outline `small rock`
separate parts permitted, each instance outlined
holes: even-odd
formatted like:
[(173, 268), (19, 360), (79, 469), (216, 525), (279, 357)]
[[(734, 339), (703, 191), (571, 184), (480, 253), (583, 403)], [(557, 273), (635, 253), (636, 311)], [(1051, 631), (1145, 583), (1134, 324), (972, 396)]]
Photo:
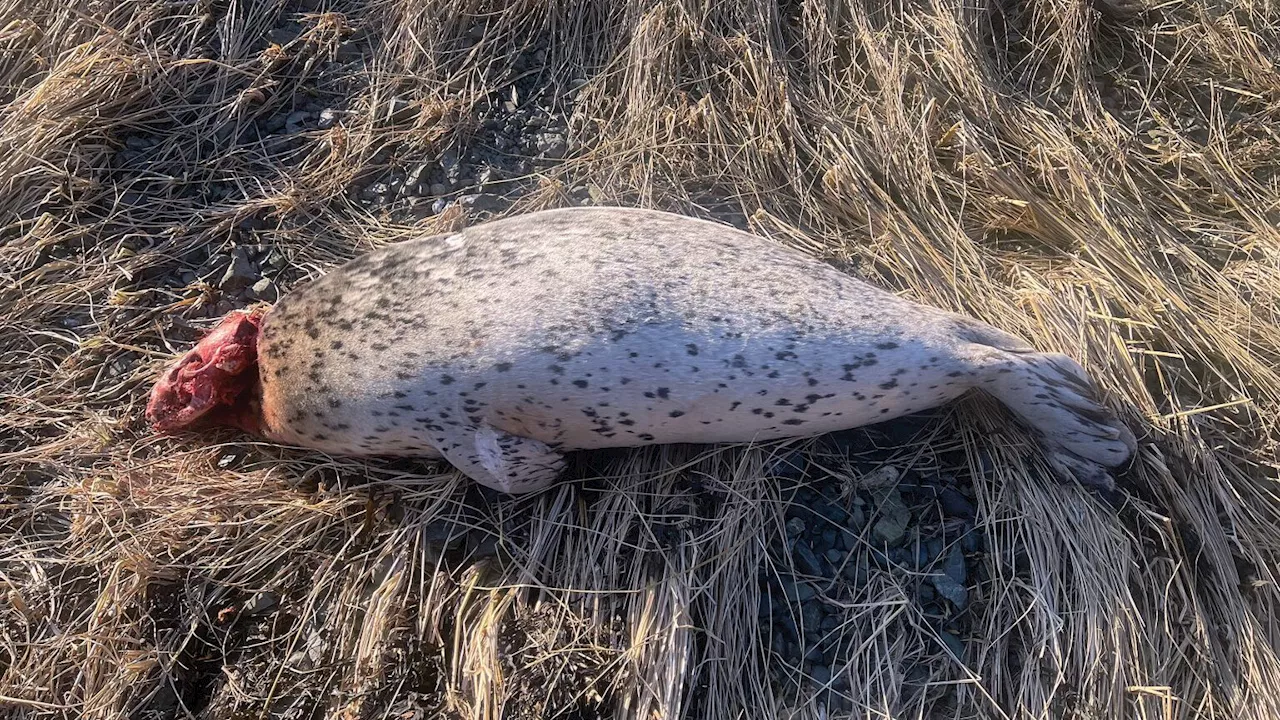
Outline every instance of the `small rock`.
[(230, 261), (217, 286), (225, 292), (236, 292), (254, 283), (257, 279), (257, 275), (248, 257), (247, 253), (243, 247), (236, 247), (231, 254)]
[(809, 648), (804, 657), (805, 661), (812, 663), (816, 665), (823, 663), (826, 659), (821, 649), (816, 647)]
[(846, 552), (835, 548), (833, 548), (826, 551), (825, 556), (834, 566), (838, 566), (843, 563), (846, 556)]
[(506, 204), (500, 196), (488, 193), (466, 194), (458, 198), (459, 204), (463, 207), (470, 210), (484, 212), (493, 212), (498, 211), (504, 208)]
[(951, 602), (957, 610), (963, 610), (967, 605), (967, 588), (946, 575), (933, 575), (930, 580), (939, 595)]
[(966, 552), (978, 552), (983, 547), (982, 537), (980, 533), (977, 529), (973, 529), (961, 536), (960, 543), (962, 550)]
[(819, 631), (823, 617), (822, 606), (817, 603), (810, 602), (805, 604), (802, 609), (801, 614), (805, 629), (807, 639), (813, 632), (813, 641), (815, 642), (821, 637), (817, 633)]
[(802, 540), (795, 540), (793, 547), (793, 556), (795, 560), (797, 569), (809, 575), (821, 576), (823, 568), (817, 557), (807, 543)]
[(917, 590), (917, 595), (921, 605), (928, 605), (936, 600), (936, 591), (932, 586), (926, 583), (922, 583)]
[(564, 157), (568, 149), (567, 143), (563, 135), (559, 133), (545, 133), (538, 136), (536, 142), (536, 147), (539, 154), (543, 157), (550, 159), (560, 159)]
[(945, 542), (940, 538), (934, 538), (927, 541), (925, 545), (925, 549), (928, 560), (925, 562), (932, 562), (941, 556), (945, 547)]
[(827, 548), (834, 548), (837, 546), (838, 538), (836, 528), (825, 528), (821, 534), (821, 539), (822, 547)]
[(433, 214), (433, 203), (425, 198), (419, 197), (411, 197), (409, 200), (409, 211), (417, 218), (428, 217)]
[(271, 133), (277, 133), (286, 127), (286, 116), (283, 114), (277, 114), (269, 117), (265, 120), (263, 126), (266, 132)]
[(272, 249), (268, 254), (265, 260), (265, 264), (269, 267), (275, 270), (281, 269), (287, 265), (288, 261), (286, 256), (277, 250)]
[(888, 545), (893, 546), (902, 542), (910, 517), (909, 511), (903, 502), (900, 492), (891, 489), (885, 496), (879, 507), (880, 518), (875, 523), (873, 531), (877, 539)]
[(278, 298), (278, 291), (273, 281), (269, 279), (264, 278), (253, 284), (251, 289), (254, 296), (259, 299), (266, 301), (273, 301)]
[(298, 132), (303, 129), (304, 124), (311, 118), (311, 113), (303, 110), (298, 110), (289, 114), (285, 120), (285, 129), (287, 133), (292, 134)]
[(972, 502), (961, 493), (953, 488), (943, 488), (938, 497), (944, 511), (950, 515), (967, 519), (973, 519), (976, 515), (976, 509)]
[(943, 631), (939, 633), (941, 638), (953, 655), (959, 659), (963, 659), (965, 652), (965, 645), (959, 638), (950, 632)]
[(784, 592), (789, 600), (794, 603), (806, 603), (814, 598), (816, 594), (816, 590), (810, 583), (802, 581), (797, 581), (792, 583), (784, 584)]
[(896, 466), (890, 465), (882, 465), (867, 473), (860, 478), (860, 483), (863, 487), (872, 488), (880, 488), (892, 486), (898, 482), (901, 474), (900, 470)]
[(830, 681), (831, 677), (831, 671), (826, 665), (815, 664), (811, 672), (811, 675), (815, 683), (820, 685), (824, 685)]
[(134, 150), (144, 150), (149, 148), (153, 145), (148, 139), (142, 136), (135, 135), (131, 135), (126, 137), (124, 141), (127, 148)]
[(861, 531), (866, 525), (866, 517), (860, 498), (856, 498), (854, 507), (848, 515), (846, 526), (856, 532)]
[(413, 105), (408, 99), (398, 96), (391, 98), (388, 104), (388, 118), (393, 122), (402, 122), (407, 120), (413, 115)]
[(794, 538), (803, 534), (806, 529), (806, 524), (800, 517), (793, 517), (786, 521), (786, 533), (788, 537)]
[(870, 568), (868, 558), (864, 555), (857, 555), (855, 561), (848, 563), (843, 566), (842, 574), (846, 580), (859, 587), (864, 585), (869, 581)]
[(275, 594), (267, 592), (262, 592), (254, 595), (246, 602), (243, 608), (243, 612), (250, 615), (263, 613), (277, 606), (279, 599)]
[(440, 196), (446, 194), (448, 191), (448, 187), (442, 183), (432, 183), (429, 187), (429, 192), (431, 195)]
[(322, 129), (328, 129), (334, 126), (339, 121), (339, 112), (330, 108), (326, 108), (319, 113), (317, 125)]
[(963, 555), (958, 547), (953, 547), (947, 556), (944, 566), (943, 571), (949, 578), (962, 585), (966, 582), (967, 578), (966, 563)]

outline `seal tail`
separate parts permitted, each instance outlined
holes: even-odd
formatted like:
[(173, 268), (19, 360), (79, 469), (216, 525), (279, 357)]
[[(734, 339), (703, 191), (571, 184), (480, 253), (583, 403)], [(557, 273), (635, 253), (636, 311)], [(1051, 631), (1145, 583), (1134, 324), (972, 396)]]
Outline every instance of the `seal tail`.
[(1036, 430), (1044, 440), (1049, 459), (1059, 471), (1065, 471), (1087, 485), (1113, 490), (1114, 481), (1107, 469), (1119, 467), (1127, 463), (1136, 451), (1135, 436), (1114, 413), (1101, 402), (1097, 388), (1080, 365), (1067, 355), (1020, 350), (1012, 351), (1001, 349), (989, 362), (988, 374), (981, 386)]

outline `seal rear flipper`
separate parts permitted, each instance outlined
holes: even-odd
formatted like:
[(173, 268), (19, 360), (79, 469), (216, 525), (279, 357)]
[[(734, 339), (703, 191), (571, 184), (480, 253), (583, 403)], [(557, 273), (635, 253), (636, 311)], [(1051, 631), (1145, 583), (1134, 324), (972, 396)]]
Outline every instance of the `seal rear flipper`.
[(1114, 484), (1106, 469), (1120, 467), (1129, 461), (1137, 449), (1135, 437), (1126, 425), (1099, 399), (1097, 389), (1080, 365), (1067, 356), (1054, 353), (1003, 353), (987, 362), (980, 387), (995, 397), (1039, 432), (1043, 439), (1051, 462), (1057, 470), (1070, 474), (1086, 485), (1109, 488)]
[(564, 456), (541, 441), (509, 434), (486, 424), (477, 426), (459, 427), (440, 437), (437, 446), (446, 461), (476, 482), (496, 490), (513, 494), (531, 493), (546, 488), (558, 479), (565, 465)]

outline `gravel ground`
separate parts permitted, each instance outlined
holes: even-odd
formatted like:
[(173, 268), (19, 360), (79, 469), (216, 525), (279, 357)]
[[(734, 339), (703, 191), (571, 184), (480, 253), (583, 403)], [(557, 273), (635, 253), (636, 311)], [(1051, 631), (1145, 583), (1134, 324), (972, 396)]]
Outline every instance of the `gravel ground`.
[[(799, 679), (835, 708), (851, 709), (839, 693), (849, 688), (841, 671), (860, 638), (843, 627), (849, 603), (866, 602), (868, 589), (882, 582), (898, 586), (928, 623), (929, 628), (952, 655), (963, 662), (970, 628), (971, 588), (987, 580), (985, 564), (986, 536), (974, 523), (976, 508), (971, 484), (954, 473), (907, 468), (899, 453), (877, 449), (908, 442), (932, 419), (927, 413), (825, 436), (812, 453), (797, 452), (778, 461), (772, 471), (790, 502), (784, 537), (777, 537), (769, 552), (776, 571), (761, 575), (760, 617), (778, 682), (784, 687)], [(910, 685), (913, 673), (909, 669), (905, 681)], [(926, 678), (926, 668), (920, 667), (917, 674)]]

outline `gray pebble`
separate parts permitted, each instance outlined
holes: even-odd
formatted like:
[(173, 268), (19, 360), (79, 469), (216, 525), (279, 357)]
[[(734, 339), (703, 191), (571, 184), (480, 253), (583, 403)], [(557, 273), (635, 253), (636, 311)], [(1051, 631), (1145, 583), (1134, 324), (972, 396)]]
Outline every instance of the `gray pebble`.
[(225, 292), (236, 292), (254, 283), (257, 279), (257, 274), (250, 261), (247, 253), (243, 247), (237, 247), (231, 252), (230, 261), (218, 283), (218, 287)]
[(432, 183), (429, 188), (430, 195), (441, 196), (448, 192), (448, 187), (442, 183)]
[(339, 117), (338, 111), (330, 108), (326, 108), (320, 112), (317, 124), (320, 129), (327, 129), (337, 124)]
[(964, 556), (958, 547), (953, 547), (948, 554), (945, 561), (943, 572), (955, 582), (963, 585), (967, 579), (966, 565)]
[(928, 562), (932, 562), (940, 557), (943, 551), (945, 546), (943, 539), (939, 538), (934, 538), (927, 541), (925, 547), (929, 559)]
[(891, 488), (885, 495), (878, 509), (881, 516), (875, 524), (873, 531), (877, 539), (891, 546), (901, 543), (905, 535), (906, 528), (910, 520), (910, 512), (903, 502), (900, 491)]
[(504, 208), (506, 204), (500, 196), (488, 193), (467, 194), (458, 198), (458, 203), (463, 207), (470, 210), (488, 212), (498, 211)]
[(865, 556), (858, 556), (856, 561), (844, 565), (842, 573), (846, 580), (859, 587), (863, 586), (868, 582), (870, 573), (869, 564)]
[(788, 537), (797, 537), (803, 534), (806, 529), (806, 524), (801, 518), (793, 517), (786, 521), (786, 533)]
[(855, 498), (855, 505), (849, 515), (846, 526), (855, 531), (861, 531), (866, 525), (866, 518), (864, 510), (862, 506), (861, 498)]
[(388, 118), (394, 122), (402, 122), (410, 118), (413, 113), (413, 107), (409, 100), (403, 97), (395, 96), (390, 99), (388, 106)]
[(967, 605), (967, 588), (947, 575), (941, 574), (932, 576), (930, 580), (939, 595), (951, 602), (957, 610), (963, 610)]
[(818, 503), (816, 507), (817, 512), (838, 525), (845, 525), (849, 519), (848, 513), (840, 507), (824, 500)]
[(278, 297), (278, 291), (273, 281), (269, 279), (264, 278), (253, 284), (251, 290), (256, 298), (266, 301), (275, 301)]
[(951, 652), (959, 659), (963, 659), (965, 654), (965, 644), (956, 636), (950, 632), (942, 631), (939, 635)]
[(827, 666), (823, 665), (815, 664), (811, 672), (811, 676), (816, 684), (824, 685), (831, 680), (831, 671)]
[(926, 583), (922, 583), (917, 590), (917, 595), (919, 600), (922, 605), (926, 605), (935, 601), (937, 596), (936, 592), (932, 586)]
[(833, 566), (838, 566), (843, 563), (846, 556), (845, 552), (837, 548), (833, 548), (826, 551), (825, 556), (827, 560), (831, 562)]
[(960, 492), (952, 488), (943, 488), (939, 495), (939, 500), (944, 511), (949, 515), (972, 520), (976, 515), (976, 509), (973, 503)]
[(816, 595), (816, 591), (812, 585), (806, 582), (800, 581), (784, 585), (784, 591), (790, 601), (794, 603), (804, 603), (813, 599)]
[(798, 540), (794, 542), (793, 551), (793, 556), (795, 560), (797, 569), (806, 574), (811, 575), (823, 575), (822, 566), (818, 558), (808, 544), (802, 540)]
[(559, 133), (545, 133), (538, 136), (536, 143), (536, 148), (540, 155), (549, 159), (560, 159), (564, 157), (568, 150), (568, 146), (564, 136)]
[(243, 612), (250, 615), (263, 613), (275, 607), (278, 603), (279, 599), (275, 594), (268, 592), (257, 593), (248, 600), (243, 607)]
[(891, 546), (901, 543), (904, 539), (908, 518), (898, 514), (890, 514), (881, 517), (875, 524), (873, 531), (875, 536), (879, 541)]
[(303, 125), (310, 119), (312, 113), (302, 110), (298, 110), (289, 114), (285, 120), (285, 131), (290, 134), (298, 132), (303, 129)]

